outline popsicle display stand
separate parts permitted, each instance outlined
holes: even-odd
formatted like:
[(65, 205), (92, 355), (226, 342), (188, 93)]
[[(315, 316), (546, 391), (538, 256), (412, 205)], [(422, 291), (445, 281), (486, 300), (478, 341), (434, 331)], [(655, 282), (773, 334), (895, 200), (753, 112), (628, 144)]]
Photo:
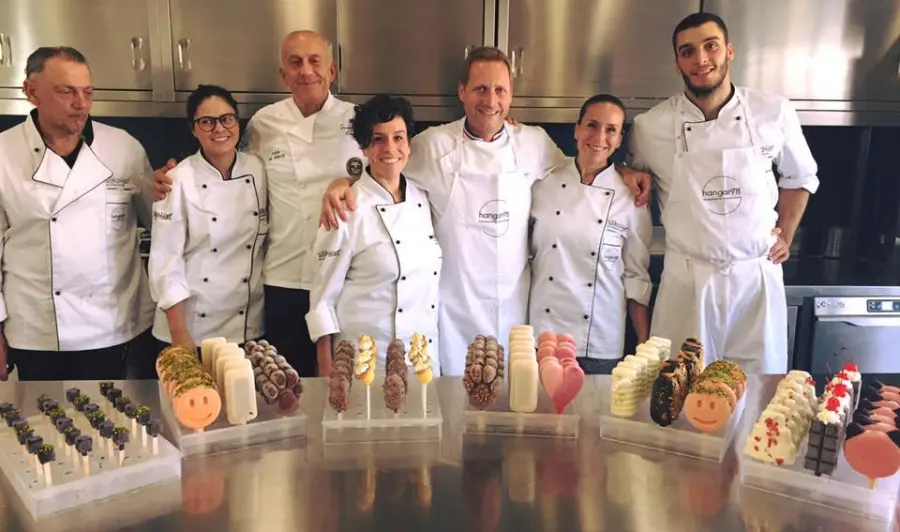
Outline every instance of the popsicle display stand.
[(605, 376), (595, 380), (597, 388), (594, 395), (598, 398), (600, 411), (599, 430), (602, 439), (609, 440), (694, 458), (721, 463), (731, 443), (740, 429), (744, 411), (748, 396), (754, 396), (755, 378), (748, 379), (747, 392), (737, 403), (728, 422), (717, 432), (705, 433), (693, 427), (683, 414), (669, 426), (663, 427), (658, 425), (650, 418), (650, 399), (645, 400), (637, 407), (637, 413), (631, 418), (613, 416), (611, 412), (611, 377)]
[(305, 438), (307, 427), (307, 417), (299, 407), (290, 412), (282, 412), (276, 404), (269, 405), (257, 395), (257, 417), (244, 424), (233, 424), (228, 421), (224, 407), (214, 422), (202, 430), (196, 430), (188, 428), (179, 423), (175, 415), (170, 399), (160, 385), (159, 398), (162, 412), (173, 441), (185, 458), (231, 451), (248, 447), (279, 441), (297, 438)]
[(852, 469), (841, 453), (838, 457), (837, 465), (831, 475), (816, 476), (813, 471), (804, 468), (804, 459), (807, 450), (808, 436), (803, 441), (793, 464), (779, 466), (758, 461), (743, 452), (752, 424), (748, 426), (748, 433), (740, 438), (736, 449), (741, 463), (741, 482), (742, 486), (840, 510), (879, 520), (892, 520), (900, 489), (900, 474), (878, 480), (871, 489), (869, 480)]
[[(19, 442), (15, 433), (5, 422), (0, 425), (0, 467), (12, 488), (32, 518), (36, 519), (147, 486), (180, 478), (182, 456), (178, 449), (161, 436), (155, 438), (131, 432), (122, 452), (95, 431), (83, 414), (76, 412), (71, 405), (58, 401), (75, 427), (93, 438), (93, 449), (84, 457), (71, 446), (67, 445), (48, 417), (37, 412), (35, 407), (24, 409), (35, 414), (25, 418), (35, 435), (42, 438), (44, 443), (54, 446), (55, 459), (42, 466)], [(132, 430), (130, 421), (112, 410), (109, 416), (117, 425)], [(144, 428), (138, 425), (138, 432)]]
[(347, 410), (339, 413), (328, 403), (327, 396), (322, 422), (323, 440), (325, 444), (380, 442), (408, 442), (413, 441), (424, 442), (441, 440), (443, 420), (437, 388), (435, 384), (424, 385), (414, 378), (409, 378), (405, 400), (401, 409), (396, 413), (386, 407), (380, 378), (376, 378), (375, 382), (368, 387), (359, 381), (355, 381), (350, 389)]
[(558, 413), (555, 405), (543, 388), (539, 386), (537, 408), (532, 412), (527, 413), (512, 411), (509, 406), (508, 386), (504, 386), (493, 401), (481, 410), (468, 401), (464, 412), (464, 429), (467, 434), (479, 434), (567, 438), (578, 438), (580, 419), (574, 401), (568, 404), (562, 412)]

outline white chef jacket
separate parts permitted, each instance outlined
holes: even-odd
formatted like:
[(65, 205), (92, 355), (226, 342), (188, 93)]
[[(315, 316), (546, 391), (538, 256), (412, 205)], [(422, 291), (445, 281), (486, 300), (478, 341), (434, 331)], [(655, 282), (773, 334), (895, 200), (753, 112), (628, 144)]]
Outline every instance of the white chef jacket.
[(228, 180), (199, 152), (182, 161), (172, 172), (174, 186), (165, 199), (154, 204), (153, 222), (149, 268), (151, 292), (157, 308), (153, 329), (154, 336), (162, 341), (172, 342), (165, 311), (180, 302), (185, 301), (186, 328), (196, 342), (219, 336), (240, 344), (263, 335), (263, 294), (262, 273), (268, 222), (266, 199), (266, 173), (261, 160), (256, 156), (238, 152), (232, 171), (232, 178)]
[(615, 360), (623, 355), (627, 298), (648, 306), (651, 292), (649, 273), (649, 247), (652, 237), (652, 222), (648, 207), (635, 207), (632, 195), (613, 165), (600, 172), (591, 185), (583, 185), (574, 158), (533, 186), (531, 251), (532, 255), (532, 281), (529, 308), (530, 322), (536, 333), (547, 331), (572, 334), (580, 356)]
[(467, 344), (478, 334), (495, 335), (503, 342), (507, 341), (511, 327), (526, 323), (530, 277), (527, 236), (531, 201), (531, 185), (565, 161), (565, 156), (542, 128), (534, 126), (511, 126), (507, 124), (499, 138), (489, 143), (464, 134), (464, 118), (451, 123), (429, 128), (412, 139), (410, 161), (405, 172), (429, 196), (437, 237), (446, 252), (441, 284), (440, 331), (443, 375), (462, 375)]
[[(735, 86), (735, 91), (744, 99), (754, 115), (755, 127), (765, 142), (759, 147), (762, 154), (772, 159), (780, 175), (778, 187), (788, 189), (803, 188), (814, 194), (818, 189), (817, 166), (803, 134), (797, 113), (788, 99), (749, 88)], [(671, 190), (673, 162), (676, 151), (676, 142), (683, 143), (685, 139), (677, 138), (670, 124), (675, 120), (676, 100), (684, 99), (683, 107), (688, 114), (685, 119), (699, 123), (706, 122), (703, 112), (682, 93), (634, 118), (628, 143), (630, 165), (637, 169), (653, 172), (659, 191), (660, 208), (663, 212)], [(744, 127), (739, 119), (738, 98), (732, 97), (720, 111), (717, 122), (723, 126), (738, 129)], [(684, 129), (683, 134), (690, 136), (691, 131)]]
[(23, 123), (0, 134), (0, 255), (0, 316), (8, 344), (16, 349), (50, 351), (77, 351), (104, 348), (128, 342), (151, 326), (153, 307), (137, 246), (137, 220), (149, 227), (152, 169), (140, 143), (124, 131), (90, 120), (86, 128), (93, 130), (93, 140), (82, 144), (73, 168), (46, 146), (36, 126), (34, 111)]
[(310, 310), (306, 317), (311, 339), (315, 342), (324, 335), (336, 334), (333, 346), (346, 339), (358, 346), (359, 334), (370, 335), (376, 342), (379, 360), (383, 362), (388, 346), (393, 339), (401, 339), (408, 349), (413, 332), (418, 332), (426, 336), (435, 371), (440, 371), (438, 316), (438, 294), (442, 260), (442, 253), (432, 225), (430, 208), (426, 194), (416, 185), (407, 179), (405, 201), (395, 204), (391, 194), (366, 172), (353, 186), (358, 206), (346, 222), (340, 221), (337, 230), (319, 229), (314, 249), (320, 265), (310, 296)]
[(321, 211), (322, 198), (332, 180), (341, 177), (359, 177), (366, 163), (365, 158), (349, 131), (349, 121), (355, 114), (354, 105), (329, 95), (321, 110), (305, 118), (291, 97), (265, 107), (251, 117), (244, 135), (247, 151), (259, 156), (265, 162), (269, 191), (270, 233), (264, 268), (264, 281), (266, 285), (297, 289), (310, 290), (319, 265), (312, 251)]

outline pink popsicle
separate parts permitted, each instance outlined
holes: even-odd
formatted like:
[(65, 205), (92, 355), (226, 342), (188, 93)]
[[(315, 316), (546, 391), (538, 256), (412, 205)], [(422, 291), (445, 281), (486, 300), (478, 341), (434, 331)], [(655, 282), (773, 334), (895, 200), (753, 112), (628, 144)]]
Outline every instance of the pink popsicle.
[(568, 404), (575, 399), (583, 385), (584, 379), (584, 371), (577, 365), (573, 366), (569, 365), (564, 368), (562, 382), (556, 393), (551, 396), (556, 407), (558, 413), (562, 413)]

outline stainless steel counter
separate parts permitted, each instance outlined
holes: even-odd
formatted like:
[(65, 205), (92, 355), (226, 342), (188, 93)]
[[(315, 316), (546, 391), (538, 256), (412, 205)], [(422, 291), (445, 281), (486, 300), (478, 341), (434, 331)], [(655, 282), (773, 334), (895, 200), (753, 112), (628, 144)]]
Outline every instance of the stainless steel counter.
[[(29, 519), (7, 484), (0, 491), (0, 531), (41, 530), (231, 531), (448, 530), (484, 531), (507, 530), (677, 531), (884, 530), (875, 522), (856, 522), (826, 509), (739, 487), (737, 457), (731, 451), (722, 465), (599, 440), (597, 436), (595, 387), (601, 378), (591, 378), (576, 404), (583, 417), (579, 440), (463, 437), (460, 422), (466, 395), (458, 379), (439, 379), (438, 384), (444, 421), (442, 444), (392, 444), (384, 446), (322, 446), (320, 425), (326, 381), (308, 379), (301, 404), (311, 420), (307, 440), (283, 442), (226, 454), (183, 461), (182, 481), (144, 490), (36, 523)], [(40, 393), (59, 395), (72, 383), (3, 384), (0, 388), (0, 400), (29, 406)], [(155, 404), (156, 382), (130, 381), (125, 392), (141, 402)], [(773, 388), (777, 378), (768, 378), (765, 387)], [(749, 408), (743, 422), (748, 421), (756, 408)]]

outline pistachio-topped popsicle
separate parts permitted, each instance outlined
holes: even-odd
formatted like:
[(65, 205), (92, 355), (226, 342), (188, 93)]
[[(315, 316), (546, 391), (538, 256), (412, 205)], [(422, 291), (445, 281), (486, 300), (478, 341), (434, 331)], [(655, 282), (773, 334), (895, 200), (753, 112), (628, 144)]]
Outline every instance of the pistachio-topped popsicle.
[(123, 465), (125, 457), (125, 451), (124, 453), (125, 446), (129, 440), (129, 431), (124, 427), (116, 427), (113, 429), (112, 440), (113, 444), (118, 448), (119, 454), (119, 467)]
[(422, 386), (421, 395), (421, 405), (423, 417), (427, 412), (427, 386), (432, 382), (433, 378), (432, 360), (427, 347), (428, 343), (426, 337), (420, 333), (416, 332), (412, 336), (409, 354), (409, 358), (414, 371)]
[(87, 395), (83, 394), (79, 394), (72, 402), (76, 411), (83, 412), (86, 405), (90, 403), (90, 399)]
[(158, 419), (152, 418), (149, 423), (144, 426), (146, 433), (151, 437), (152, 445), (152, 453), (155, 457), (158, 453), (158, 438), (162, 431), (162, 422)]
[(75, 437), (75, 444), (74, 446), (77, 453), (81, 455), (83, 472), (85, 476), (89, 475), (90, 471), (88, 455), (93, 451), (93, 440), (91, 436), (86, 434), (82, 434)]
[[(141, 427), (145, 426), (151, 421), (151, 409), (144, 405), (139, 405), (135, 410), (135, 419)], [(147, 438), (147, 434), (145, 430), (140, 430), (142, 437), (142, 447), (146, 448)], [(132, 432), (136, 434), (138, 432), (138, 428), (133, 426), (134, 430)]]
[(364, 383), (366, 387), (366, 405), (367, 419), (371, 419), (371, 402), (370, 391), (371, 385), (374, 381), (377, 359), (377, 347), (374, 339), (367, 335), (360, 335), (357, 358), (355, 362), (354, 373), (356, 378)]
[(52, 486), (52, 478), (50, 464), (56, 459), (54, 446), (49, 444), (44, 444), (38, 449), (37, 456), (43, 470), (45, 483), (48, 486)]
[(67, 389), (65, 393), (66, 401), (71, 404), (74, 404), (76, 398), (81, 394), (80, 390), (76, 386), (71, 388)]

